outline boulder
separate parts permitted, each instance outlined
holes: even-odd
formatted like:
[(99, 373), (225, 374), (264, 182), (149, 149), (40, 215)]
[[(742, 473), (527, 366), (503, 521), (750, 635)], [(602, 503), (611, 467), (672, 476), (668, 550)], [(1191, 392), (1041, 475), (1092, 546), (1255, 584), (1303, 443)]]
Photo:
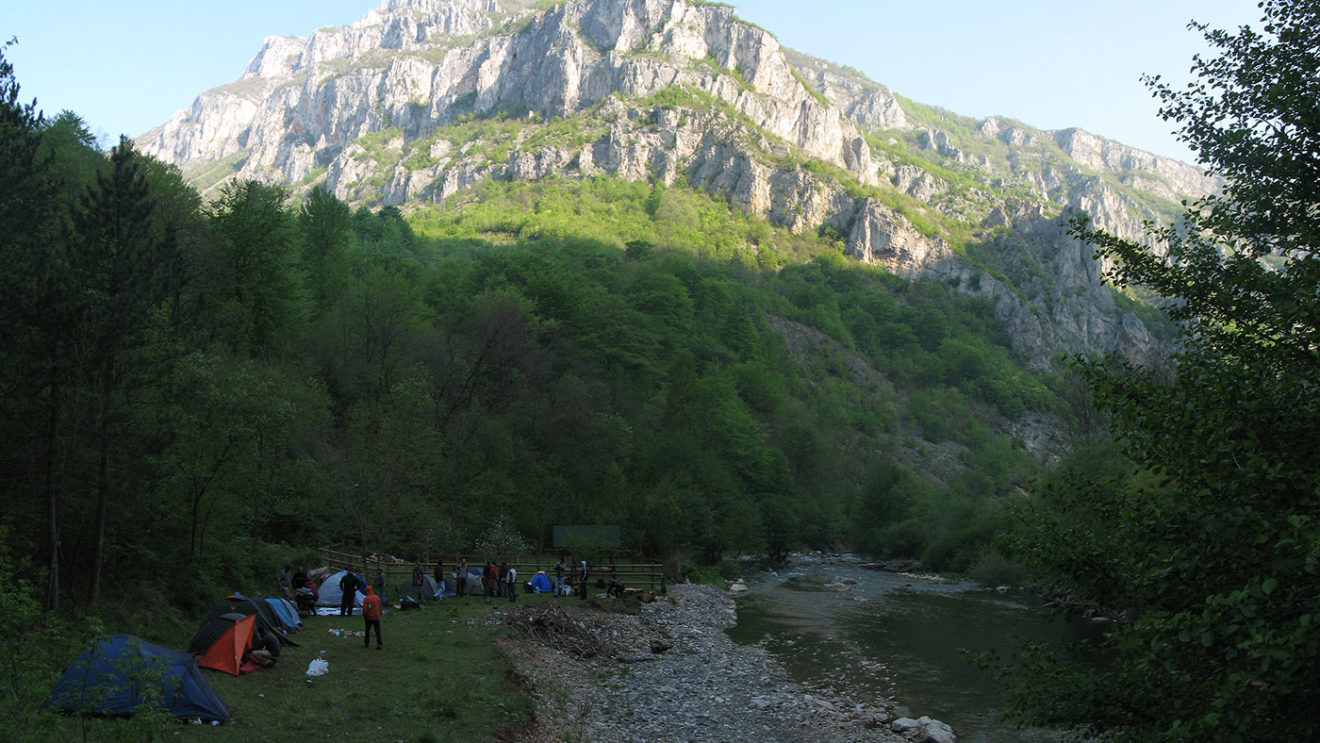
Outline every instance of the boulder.
[(889, 725), (892, 731), (919, 743), (956, 743), (956, 738), (950, 726), (942, 722), (925, 716), (915, 719), (904, 717), (896, 719)]

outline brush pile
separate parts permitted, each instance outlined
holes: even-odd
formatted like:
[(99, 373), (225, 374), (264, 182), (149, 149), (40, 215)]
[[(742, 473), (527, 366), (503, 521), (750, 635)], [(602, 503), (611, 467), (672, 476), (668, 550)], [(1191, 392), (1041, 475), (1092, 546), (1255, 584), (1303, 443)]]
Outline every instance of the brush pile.
[(544, 603), (519, 607), (506, 613), (500, 623), (518, 631), (544, 646), (578, 658), (618, 659), (627, 649), (618, 640), (618, 633), (606, 622), (597, 621), (593, 618), (575, 618), (557, 604)]

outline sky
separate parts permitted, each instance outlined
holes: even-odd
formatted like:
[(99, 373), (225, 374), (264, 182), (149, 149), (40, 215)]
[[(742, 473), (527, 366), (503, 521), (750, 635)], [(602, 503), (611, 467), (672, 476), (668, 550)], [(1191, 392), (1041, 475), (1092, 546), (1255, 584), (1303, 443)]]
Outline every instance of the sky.
[[(1078, 128), (1168, 157), (1194, 163), (1194, 157), (1171, 133), (1173, 126), (1158, 117), (1158, 104), (1141, 81), (1142, 74), (1161, 74), (1167, 81), (1186, 82), (1193, 55), (1207, 50), (1200, 34), (1186, 27), (1192, 19), (1223, 29), (1259, 21), (1255, 0), (869, 0), (734, 0), (737, 15), (775, 34), (785, 46), (856, 69), (907, 98), (977, 118), (993, 115), (1013, 118), (1040, 129)], [(34, 99), (49, 117), (67, 109), (78, 113), (103, 143), (113, 143), (120, 134), (135, 136), (167, 121), (202, 92), (238, 78), (269, 35), (307, 36), (319, 27), (350, 24), (378, 5), (378, 0), (229, 0), (225, 2), (46, 0), (40, 3), (5, 0), (0, 8), (0, 42), (18, 37), (3, 53), (14, 66), (23, 102)]]

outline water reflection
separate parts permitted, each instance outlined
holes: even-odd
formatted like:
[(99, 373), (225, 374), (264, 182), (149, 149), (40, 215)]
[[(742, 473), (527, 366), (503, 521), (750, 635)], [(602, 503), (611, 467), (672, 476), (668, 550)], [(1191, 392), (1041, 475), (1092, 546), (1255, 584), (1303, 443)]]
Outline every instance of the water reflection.
[(1027, 740), (1048, 740), (1056, 737), (1044, 731), (1023, 731), (999, 719), (1005, 700), (992, 681), (966, 659), (962, 650), (1009, 652), (1018, 642), (1067, 642), (1076, 640), (1083, 627), (1053, 620), (1027, 593), (1012, 591), (998, 591), (967, 582), (937, 582), (866, 569), (854, 558), (799, 558), (785, 572), (760, 574), (749, 581), (750, 592), (738, 599), (738, 625), (729, 632), (735, 641), (746, 643), (764, 642), (800, 681), (832, 687), (860, 700), (895, 700), (912, 715), (928, 715), (951, 724), (960, 741), (992, 743)]

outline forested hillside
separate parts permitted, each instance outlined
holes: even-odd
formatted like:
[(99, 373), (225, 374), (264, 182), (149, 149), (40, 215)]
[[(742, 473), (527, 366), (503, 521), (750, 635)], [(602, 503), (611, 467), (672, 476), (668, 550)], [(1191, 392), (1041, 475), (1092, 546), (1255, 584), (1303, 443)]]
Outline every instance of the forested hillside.
[(619, 524), (628, 550), (709, 562), (726, 555), (847, 546), (924, 559), (935, 570), (1003, 566), (992, 545), (1003, 505), (1040, 463), (1010, 431), (1059, 431), (1063, 382), (1022, 369), (984, 301), (847, 261), (830, 235), (792, 234), (680, 183), (669, 187), (613, 178), (486, 184), (463, 200), (404, 213), (394, 207), (354, 210), (321, 190), (299, 203), (277, 185), (235, 181), (208, 204), (172, 168), (137, 153), (127, 141), (102, 154), (74, 114), (44, 120), (11, 102), (10, 143), (4, 216), (4, 414), (7, 547), (50, 573), (50, 600), (84, 604), (144, 581), (171, 590), (198, 579), (224, 586), (272, 554), (260, 545), (337, 543), (406, 555), (428, 549), (467, 550), (495, 538), (545, 545), (555, 524)]
[[(1194, 167), (1073, 129), (1046, 132), (1002, 116), (976, 120), (912, 101), (855, 71), (784, 48), (771, 32), (739, 19), (731, 5), (683, 0), (571, 0), (561, 3), (496, 0), (386, 0), (354, 24), (319, 29), (308, 37), (269, 37), (237, 80), (199, 94), (191, 106), (133, 141), (140, 151), (180, 168), (188, 182), (210, 200), (228, 183), (253, 179), (283, 185), (297, 201), (319, 187), (356, 208), (462, 202), (481, 184), (609, 177), (668, 186), (687, 184), (773, 225), (804, 233), (827, 232), (840, 243), (844, 255), (909, 279), (936, 282), (989, 301), (1016, 354), (1044, 372), (1060, 354), (1111, 352), (1144, 363), (1162, 356), (1161, 343), (1100, 278), (1104, 265), (1059, 226), (1062, 214), (1087, 214), (1098, 226), (1128, 237), (1140, 235), (1145, 219), (1163, 223), (1177, 216), (1179, 202), (1217, 189), (1217, 182)], [(752, 251), (738, 259), (771, 268), (775, 259)], [(748, 252), (747, 246), (723, 243), (720, 253)]]
[[(846, 69), (790, 52), (721, 5), (699, 2), (388, 0), (359, 23), (300, 39), (271, 38), (240, 82), (207, 92), (166, 126), (102, 152), (77, 114), (41, 115), (0, 53), (0, 377), (0, 585), (6, 586), (0, 631), (15, 640), (0, 660), (11, 681), (0, 720), (21, 731), (67, 646), (131, 616), (143, 637), (175, 637), (222, 591), (268, 591), (279, 564), (329, 542), (353, 553), (516, 552), (546, 547), (555, 524), (619, 525), (626, 551), (688, 566), (807, 549), (852, 549), (1001, 583), (1031, 574), (1063, 607), (1108, 617), (1100, 640), (985, 661), (1009, 679), (1019, 719), (1125, 741), (1314, 739), (1318, 576), (1315, 297), (1317, 10), (1300, 0), (1265, 1), (1262, 31), (1201, 31), (1224, 56), (1193, 61), (1199, 82), (1180, 90), (1146, 81), (1210, 173), (1072, 131), (1040, 132), (1001, 119), (973, 122), (901, 99)], [(1162, 296), (1172, 321), (1139, 300)]]

